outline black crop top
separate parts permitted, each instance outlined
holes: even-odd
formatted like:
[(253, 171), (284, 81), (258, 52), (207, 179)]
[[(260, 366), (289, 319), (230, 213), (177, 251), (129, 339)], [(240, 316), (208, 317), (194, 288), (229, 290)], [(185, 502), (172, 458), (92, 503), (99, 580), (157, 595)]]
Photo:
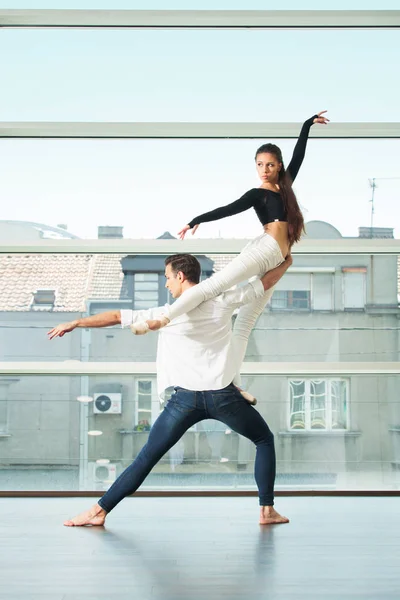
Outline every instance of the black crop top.
[[(229, 204), (203, 214), (198, 216), (188, 223), (191, 228), (200, 223), (213, 221), (242, 212), (250, 208), (254, 209), (262, 225), (276, 221), (287, 221), (287, 216), (280, 193), (263, 188), (253, 188), (247, 192), (239, 199)], [(318, 115), (314, 115), (303, 124), (300, 134), (295, 147), (291, 161), (286, 170), (293, 182), (297, 175), (304, 158), (309, 132), (314, 120)]]

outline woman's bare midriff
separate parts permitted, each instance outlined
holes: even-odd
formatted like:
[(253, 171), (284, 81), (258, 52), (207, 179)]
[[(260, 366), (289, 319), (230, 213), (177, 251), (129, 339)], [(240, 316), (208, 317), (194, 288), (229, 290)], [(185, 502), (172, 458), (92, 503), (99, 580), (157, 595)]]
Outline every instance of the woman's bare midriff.
[(273, 237), (277, 242), (279, 246), (282, 253), (283, 257), (286, 257), (289, 251), (288, 232), (288, 226), (287, 222), (280, 221), (276, 222), (267, 223), (264, 227), (264, 231)]

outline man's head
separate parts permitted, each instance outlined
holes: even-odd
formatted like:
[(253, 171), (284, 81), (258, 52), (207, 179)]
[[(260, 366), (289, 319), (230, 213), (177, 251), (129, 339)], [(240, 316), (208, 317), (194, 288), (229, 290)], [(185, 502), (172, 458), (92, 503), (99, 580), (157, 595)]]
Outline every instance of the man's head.
[(169, 291), (173, 298), (177, 298), (187, 289), (200, 282), (201, 268), (199, 261), (193, 256), (189, 254), (177, 254), (168, 257), (165, 261), (165, 272), (166, 282), (165, 286)]

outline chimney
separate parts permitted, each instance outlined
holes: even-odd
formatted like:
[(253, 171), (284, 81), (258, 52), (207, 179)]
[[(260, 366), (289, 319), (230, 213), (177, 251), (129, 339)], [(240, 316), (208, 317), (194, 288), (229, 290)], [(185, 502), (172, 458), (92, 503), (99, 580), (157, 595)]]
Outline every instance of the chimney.
[(167, 231), (157, 238), (158, 239), (177, 239), (168, 231)]
[(123, 237), (123, 226), (98, 226), (98, 239), (122, 239)]
[(393, 228), (375, 227), (359, 227), (359, 238), (363, 238), (388, 239), (394, 239), (394, 233), (393, 235), (394, 230)]

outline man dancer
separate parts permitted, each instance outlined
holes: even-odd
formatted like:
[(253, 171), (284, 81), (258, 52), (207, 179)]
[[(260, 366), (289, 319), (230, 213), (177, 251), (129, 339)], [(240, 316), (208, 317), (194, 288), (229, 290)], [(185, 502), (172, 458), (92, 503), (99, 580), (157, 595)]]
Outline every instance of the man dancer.
[[(232, 340), (231, 316), (236, 308), (241, 307), (237, 320), (240, 324), (238, 330), (239, 347), (246, 341), (257, 318), (273, 293), (273, 287), (293, 262), (290, 255), (281, 265), (270, 271), (261, 279), (256, 279), (244, 286), (224, 293), (203, 303), (189, 313), (181, 316), (160, 331), (157, 352), (157, 375), (159, 392), (174, 385), (174, 392), (152, 427), (147, 442), (134, 461), (117, 479), (99, 501), (92, 508), (65, 522), (65, 526), (103, 525), (108, 514), (122, 499), (136, 491), (154, 466), (191, 426), (202, 420), (212, 418), (222, 421), (231, 429), (251, 440), (256, 446), (255, 477), (259, 492), (260, 514), (259, 524), (285, 523), (289, 520), (274, 510), (275, 452), (273, 435), (264, 419), (250, 404), (232, 382), (240, 369), (235, 352), (235, 332)], [(101, 327), (119, 324), (126, 328), (138, 321), (158, 318), (165, 307), (134, 311), (130, 310), (110, 311), (58, 325), (48, 332), (49, 339), (60, 337), (78, 327)], [(167, 258), (165, 262), (166, 287), (175, 299), (200, 281), (201, 266), (196, 258), (188, 254), (178, 254)], [(245, 318), (241, 319), (241, 310), (245, 310)]]

